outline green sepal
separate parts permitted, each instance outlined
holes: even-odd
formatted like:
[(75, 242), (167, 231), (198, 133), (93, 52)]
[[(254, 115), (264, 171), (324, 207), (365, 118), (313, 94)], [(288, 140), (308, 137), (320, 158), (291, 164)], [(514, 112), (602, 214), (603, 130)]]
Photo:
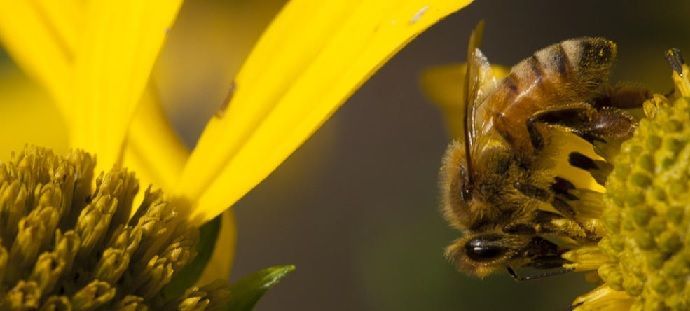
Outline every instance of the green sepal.
[(252, 310), (255, 305), (258, 301), (265, 293), (269, 289), (278, 283), (284, 277), (289, 273), (295, 270), (295, 265), (285, 265), (281, 266), (276, 266), (263, 269), (243, 278), (230, 286), (231, 298), (225, 310), (239, 311)]

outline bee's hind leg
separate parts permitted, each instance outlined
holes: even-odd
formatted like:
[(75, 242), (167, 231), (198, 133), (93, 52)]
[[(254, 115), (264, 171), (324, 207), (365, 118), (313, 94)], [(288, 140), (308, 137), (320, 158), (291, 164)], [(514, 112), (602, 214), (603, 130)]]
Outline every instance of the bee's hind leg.
[(526, 120), (526, 124), (532, 146), (537, 150), (542, 150), (545, 144), (544, 137), (540, 131), (540, 126), (561, 126), (582, 137), (590, 142), (598, 138), (590, 135), (587, 130), (591, 127), (592, 116), (596, 111), (592, 106), (586, 103), (573, 103), (542, 110), (537, 112), (532, 115)]
[(647, 88), (640, 86), (628, 84), (618, 84), (618, 85), (606, 87), (601, 96), (594, 98), (593, 104), (596, 109), (599, 109), (609, 107), (628, 110), (635, 109), (641, 109), (644, 102), (652, 97), (652, 93)]
[(607, 160), (617, 153), (621, 143), (632, 135), (638, 123), (637, 119), (623, 110), (610, 106), (596, 108), (591, 104), (580, 102), (560, 106), (537, 112), (527, 119), (526, 124), (531, 141), (536, 150), (541, 150), (544, 146), (544, 139), (539, 130), (539, 125), (550, 126), (559, 126), (564, 128), (593, 144), (596, 152)]
[(599, 235), (591, 230), (583, 224), (573, 219), (570, 219), (558, 214), (546, 211), (539, 211), (533, 221), (539, 226), (536, 228), (537, 234), (551, 234), (564, 237), (567, 237), (574, 241), (583, 242), (594, 242), (600, 239)]

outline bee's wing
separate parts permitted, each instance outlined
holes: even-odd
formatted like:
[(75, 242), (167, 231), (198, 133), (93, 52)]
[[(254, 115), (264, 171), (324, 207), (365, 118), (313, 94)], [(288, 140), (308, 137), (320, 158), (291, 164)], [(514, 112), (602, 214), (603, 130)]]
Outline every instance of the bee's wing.
[(482, 116), (478, 113), (479, 107), (485, 98), (498, 84), (498, 80), (493, 73), (489, 61), (478, 48), (482, 39), (484, 27), (484, 22), (480, 21), (471, 34), (468, 45), (466, 82), (464, 96), (461, 101), (464, 106), (463, 112), (465, 112), (463, 128), (464, 128), (464, 138), (465, 154), (468, 166), (467, 183), (472, 183), (474, 157), (472, 155), (477, 153), (484, 145), (482, 134), (488, 125)]
[[(469, 152), (474, 144), (475, 138), (475, 110), (477, 94), (479, 89), (480, 77), (479, 73), (482, 66), (482, 60), (476, 57), (481, 54), (478, 48), (482, 40), (484, 28), (484, 21), (482, 20), (477, 24), (472, 32), (468, 43), (466, 72), (465, 91), (462, 100), (464, 107), (463, 112), (465, 112), (464, 121), (465, 146), (467, 152), (466, 156), (469, 156)], [(488, 63), (485, 57), (483, 60)]]
[(485, 118), (488, 114), (482, 112), (482, 105), (487, 96), (498, 87), (500, 79), (495, 76), (491, 68), (489, 61), (478, 48), (472, 54), (472, 59), (468, 64), (468, 79), (471, 83), (468, 87), (468, 93), (467, 110), (469, 130), (468, 133), (470, 137), (470, 145), (474, 147), (480, 137), (485, 135), (490, 132), (493, 125), (488, 122)]

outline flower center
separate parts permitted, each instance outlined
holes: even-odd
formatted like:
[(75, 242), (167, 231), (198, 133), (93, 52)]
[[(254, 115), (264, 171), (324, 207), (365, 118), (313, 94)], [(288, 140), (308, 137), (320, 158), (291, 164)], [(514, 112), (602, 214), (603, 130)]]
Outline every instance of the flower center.
[(642, 120), (634, 136), (622, 146), (620, 154), (614, 164), (614, 169), (607, 182), (607, 205), (603, 217), (608, 233), (607, 237), (600, 242), (600, 247), (611, 261), (599, 268), (599, 274), (609, 287), (626, 292), (635, 299), (633, 307), (648, 310), (687, 310), (690, 306), (690, 287), (686, 284), (690, 275), (690, 247), (690, 235), (686, 232), (690, 226), (690, 214), (687, 209), (690, 204), (690, 146), (690, 103), (687, 98), (679, 98), (671, 104), (658, 97), (658, 107), (655, 111), (653, 119)]
[(65, 156), (59, 156), (46, 149), (28, 147), (0, 166), (0, 309), (21, 310), (45, 309), (50, 310), (126, 310), (167, 309), (201, 310), (214, 304), (223, 305), (230, 294), (221, 281), (201, 288), (192, 288), (180, 295), (172, 295), (164, 289), (182, 268), (194, 259), (199, 235), (198, 229), (188, 224), (183, 209), (165, 197), (161, 191), (147, 190), (134, 215), (130, 218), (133, 202), (140, 187), (134, 174), (123, 168), (113, 168), (110, 172), (100, 174), (93, 184), (95, 161), (94, 157), (81, 151), (74, 151)]

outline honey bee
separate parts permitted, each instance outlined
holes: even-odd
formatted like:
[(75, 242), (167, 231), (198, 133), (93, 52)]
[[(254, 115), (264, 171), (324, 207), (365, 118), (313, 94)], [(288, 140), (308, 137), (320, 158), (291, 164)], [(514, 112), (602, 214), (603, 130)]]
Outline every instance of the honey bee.
[[(617, 52), (616, 43), (600, 37), (585, 37), (563, 41), (540, 50), (514, 66), (506, 77), (500, 80), (492, 75), (489, 63), (477, 46), (482, 28), (481, 24), (471, 36), (468, 53), (464, 141), (451, 143), (447, 150), (441, 171), (441, 183), (444, 215), (451, 225), (463, 232), (463, 236), (453, 242), (446, 250), (446, 255), (462, 271), (482, 278), (504, 266), (515, 279), (528, 279), (532, 277), (519, 277), (513, 270), (518, 267), (562, 271), (564, 260), (561, 256), (568, 248), (568, 243), (594, 243), (601, 238), (596, 222), (588, 222), (595, 208), (600, 210), (601, 194), (574, 186), (568, 179), (557, 176), (550, 165), (554, 146), (560, 143), (555, 133), (564, 132), (576, 135), (597, 146), (595, 150), (607, 159), (621, 142), (631, 136), (638, 122), (631, 109), (638, 109), (650, 94), (642, 88), (610, 87), (606, 82)], [(576, 152), (569, 154), (570, 165), (590, 171), (602, 183), (607, 173), (607, 163)]]

